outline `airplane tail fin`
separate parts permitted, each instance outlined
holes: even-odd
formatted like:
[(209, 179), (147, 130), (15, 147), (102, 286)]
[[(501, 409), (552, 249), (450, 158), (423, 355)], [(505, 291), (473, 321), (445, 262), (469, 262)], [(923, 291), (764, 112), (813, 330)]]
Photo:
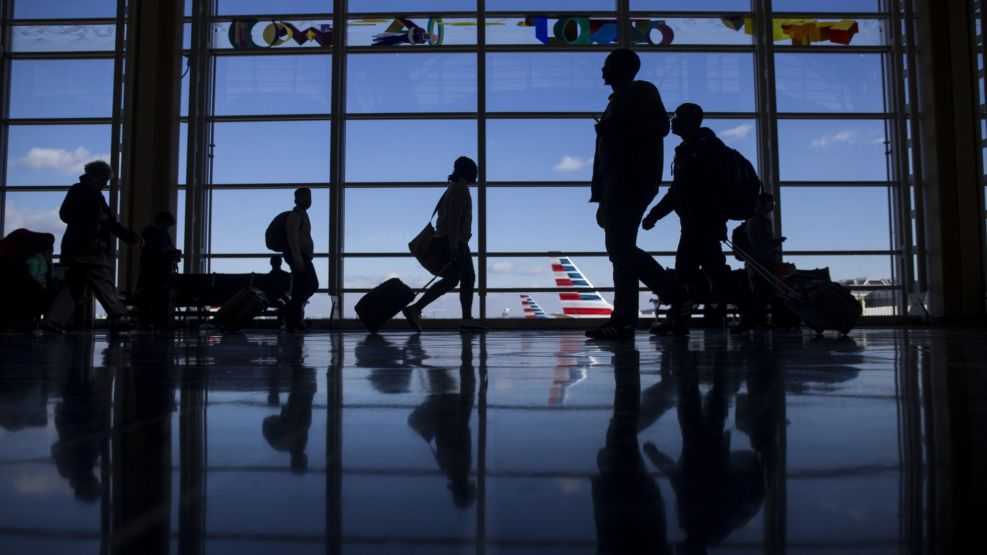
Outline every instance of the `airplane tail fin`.
[(559, 293), (564, 315), (573, 318), (591, 318), (610, 317), (614, 307), (597, 292), (592, 290), (593, 286), (568, 256), (560, 256), (551, 258), (552, 268), (557, 287), (562, 287), (584, 289), (588, 291), (570, 292)]

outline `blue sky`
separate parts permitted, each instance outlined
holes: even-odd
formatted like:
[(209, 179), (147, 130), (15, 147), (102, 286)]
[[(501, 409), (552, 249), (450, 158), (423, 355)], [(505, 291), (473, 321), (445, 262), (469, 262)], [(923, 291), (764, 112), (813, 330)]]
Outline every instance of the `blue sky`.
[[(781, 178), (788, 181), (821, 181), (835, 185), (824, 189), (788, 188), (783, 193), (784, 232), (789, 250), (889, 249), (887, 191), (879, 187), (840, 187), (840, 182), (886, 180), (885, 134), (882, 120), (788, 120), (778, 121)], [(347, 112), (354, 114), (473, 112), (477, 109), (476, 55), (430, 53), (418, 50), (399, 54), (353, 54), (348, 61)], [(441, 185), (455, 156), (478, 154), (477, 123), (471, 119), (409, 120), (347, 121), (346, 181), (353, 183), (398, 181)], [(60, 233), (57, 211), (61, 193), (16, 193), (17, 185), (69, 185), (87, 161), (109, 156), (109, 126), (101, 125), (10, 126), (6, 231), (23, 225)], [(214, 174), (215, 183), (327, 183), (330, 121), (217, 123)], [(610, 92), (598, 76), (605, 52), (535, 53), (489, 53), (487, 60), (487, 108), (489, 112), (600, 112)], [(571, 187), (491, 188), (487, 191), (489, 251), (602, 250), (602, 233), (594, 224), (586, 186)], [(217, 57), (216, 110), (217, 115), (330, 114), (331, 55)], [(499, 182), (585, 182), (590, 178), (594, 140), (592, 118), (538, 119), (517, 117), (487, 120), (487, 178)], [(878, 54), (777, 54), (778, 108), (783, 113), (871, 113), (883, 111), (881, 63)], [(669, 111), (684, 101), (697, 102), (711, 112), (751, 113), (755, 111), (753, 56), (747, 53), (648, 53), (644, 54), (640, 77), (658, 85)], [(17, 60), (11, 69), (11, 117), (108, 117), (111, 111), (111, 60)], [(427, 220), (441, 188), (348, 190), (345, 247), (348, 252), (399, 252)], [(218, 253), (263, 252), (263, 230), (272, 215), (291, 206), (291, 190), (216, 191), (213, 200), (213, 250)], [(552, 287), (546, 257), (494, 260), (487, 264), (492, 287)], [(351, 287), (369, 287), (395, 272), (413, 283), (427, 278), (410, 260), (349, 259), (344, 281)], [(830, 265), (836, 278), (890, 275), (887, 257), (800, 258), (800, 265)], [(729, 144), (757, 163), (757, 119), (733, 117), (706, 122)], [(750, 39), (712, 19), (674, 21), (682, 41), (728, 44)], [(640, 237), (642, 247), (654, 250), (674, 250), (678, 223), (671, 217)], [(328, 192), (319, 189), (312, 212), (317, 248), (326, 251)], [(35, 30), (26, 48), (39, 49), (65, 35), (100, 49), (91, 29), (73, 29), (47, 37)], [(59, 15), (77, 15), (75, 2), (18, 2), (18, 16), (37, 17), (42, 3)], [(612, 283), (606, 258), (576, 260), (597, 286)], [(264, 270), (264, 260), (216, 261), (215, 271)], [(270, 2), (223, 0), (220, 9), (235, 14), (258, 10)], [(280, 4), (284, 11), (320, 12), (326, 2), (294, 0)], [(514, 294), (489, 297), (491, 315), (506, 307), (521, 312)], [(468, 9), (470, 2), (434, 1), (415, 3), (423, 8)], [(704, 1), (693, 9), (742, 9), (746, 2)], [(879, 25), (862, 22), (861, 43), (880, 41)], [(868, 10), (872, 2), (828, 2), (824, 8)], [(488, 0), (488, 9), (515, 9), (528, 4), (511, 0)], [(608, 2), (557, 2), (573, 9), (593, 9)], [(557, 303), (553, 294), (534, 295), (550, 313)], [(508, 25), (498, 31), (505, 39), (530, 30)], [(775, 0), (777, 9), (798, 9), (810, 3)], [(659, 9), (676, 3), (638, 1), (639, 9)], [(449, 297), (437, 309), (454, 311), (455, 298)], [(668, 162), (678, 138), (665, 139)], [(179, 172), (184, 182), (184, 140)], [(374, 2), (384, 12), (392, 9), (387, 2)], [(371, 32), (358, 27), (352, 36)]]

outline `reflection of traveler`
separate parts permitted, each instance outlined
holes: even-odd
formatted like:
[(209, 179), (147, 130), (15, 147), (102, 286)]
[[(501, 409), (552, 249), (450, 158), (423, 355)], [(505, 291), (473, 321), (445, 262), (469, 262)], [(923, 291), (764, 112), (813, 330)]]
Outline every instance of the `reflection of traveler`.
[[(101, 388), (93, 374), (93, 338), (84, 336), (80, 338), (65, 338), (70, 344), (73, 361), (67, 374), (60, 402), (55, 406), (54, 419), (58, 439), (51, 447), (52, 458), (60, 475), (68, 480), (77, 500), (91, 503), (99, 500), (103, 487), (95, 473), (95, 465), (102, 453), (102, 446), (108, 432), (108, 397), (101, 398)], [(109, 388), (108, 384), (103, 382), (102, 387)]]
[(6, 324), (10, 324), (16, 329), (33, 329), (40, 317), (48, 308), (54, 290), (52, 264), (55, 236), (49, 233), (38, 233), (21, 228), (13, 231), (0, 241), (0, 286), (8, 295), (2, 318)]
[(666, 538), (666, 517), (661, 492), (654, 479), (650, 476), (640, 452), (637, 438), (641, 408), (640, 369), (640, 353), (631, 347), (614, 352), (613, 365), (616, 380), (613, 413), (607, 432), (605, 445), (597, 455), (598, 474), (592, 478), (592, 493), (598, 541), (598, 554), (652, 553), (657, 554), (670, 553)]
[(95, 161), (85, 165), (85, 173), (77, 184), (70, 188), (61, 206), (59, 213), (61, 220), (67, 224), (61, 247), (61, 260), (68, 268), (65, 288), (59, 293), (48, 312), (42, 325), (46, 330), (59, 333), (64, 331), (76, 307), (76, 303), (84, 297), (86, 289), (90, 289), (106, 311), (110, 321), (110, 330), (123, 330), (131, 328), (127, 315), (127, 308), (118, 296), (114, 283), (113, 270), (114, 266), (111, 233), (130, 245), (141, 240), (136, 234), (119, 223), (111, 212), (101, 192), (112, 177), (112, 170), (106, 162)]
[(153, 225), (148, 226), (140, 233), (144, 243), (141, 251), (140, 262), (140, 270), (137, 286), (136, 296), (140, 305), (140, 317), (142, 325), (153, 326), (166, 329), (171, 327), (172, 296), (171, 277), (176, 271), (182, 252), (176, 248), (169, 232), (170, 228), (175, 225), (175, 217), (168, 211), (156, 214)]
[(730, 432), (725, 430), (731, 386), (724, 368), (714, 368), (714, 382), (704, 401), (700, 393), (698, 371), (693, 358), (700, 355), (694, 352), (682, 351), (688, 359), (687, 365), (673, 370), (678, 392), (678, 413), (683, 443), (681, 456), (677, 463), (661, 452), (651, 443), (645, 444), (645, 451), (660, 470), (669, 476), (676, 494), (679, 523), (686, 535), (681, 546), (681, 553), (705, 553), (708, 547), (717, 545), (733, 531), (747, 523), (759, 510), (765, 494), (763, 467), (758, 455), (750, 450), (730, 451)]
[(309, 331), (304, 321), (304, 308), (309, 299), (318, 290), (319, 282), (313, 263), (314, 253), (314, 244), (311, 234), (311, 224), (307, 211), (312, 205), (311, 189), (303, 187), (294, 191), (295, 205), (293, 210), (287, 213), (285, 221), (285, 240), (286, 248), (283, 253), (285, 259), (293, 276), (291, 298), (283, 310), (283, 317), (287, 331)]
[(603, 81), (614, 89), (609, 104), (596, 127), (597, 137), (590, 202), (598, 203), (597, 222), (604, 229), (606, 249), (613, 266), (615, 292), (613, 313), (609, 322), (598, 328), (586, 331), (586, 336), (597, 339), (633, 338), (638, 315), (639, 299), (638, 280), (661, 297), (677, 299), (683, 294), (679, 285), (655, 260), (636, 245), (638, 228), (645, 210), (656, 195), (662, 175), (663, 157), (663, 137), (668, 134), (669, 123), (659, 92), (652, 83), (633, 80), (640, 67), (640, 58), (631, 50), (619, 49), (608, 55), (603, 68)]
[[(714, 295), (722, 298), (729, 289), (730, 271), (721, 247), (721, 241), (726, 239), (726, 214), (714, 199), (719, 199), (718, 188), (726, 181), (724, 174), (727, 148), (710, 129), (702, 127), (703, 111), (698, 105), (687, 103), (677, 107), (671, 131), (684, 140), (676, 147), (673, 165), (673, 183), (665, 195), (643, 221), (644, 229), (652, 229), (656, 222), (674, 211), (679, 216), (681, 233), (676, 255), (675, 267), (678, 278), (691, 289), (703, 289), (702, 282), (707, 279), (712, 285)], [(672, 332), (679, 334), (688, 333), (692, 304), (691, 300), (683, 300), (677, 303), (673, 301), (669, 316), (661, 325), (656, 322), (651, 331), (657, 334)]]
[(438, 206), (435, 236), (431, 247), (433, 251), (447, 252), (450, 263), (441, 275), (442, 279), (426, 290), (419, 300), (402, 311), (410, 325), (417, 331), (421, 331), (421, 316), (423, 309), (459, 284), (462, 321), (459, 329), (463, 332), (482, 332), (485, 328), (472, 319), (472, 309), (475, 274), (474, 266), (468, 242), (471, 237), (472, 221), (472, 202), (469, 186), (477, 182), (478, 168), (474, 161), (466, 157), (460, 157), (455, 161), (453, 173), (448, 177), (450, 183)]
[[(357, 367), (369, 369), (368, 379), (375, 390), (385, 394), (400, 394), (409, 392), (412, 368), (406, 361), (406, 355), (405, 351), (393, 345), (385, 338), (378, 334), (369, 334), (357, 344), (354, 350), (355, 363)], [(407, 341), (409, 345), (414, 339), (418, 341), (420, 350), (420, 335), (412, 334)]]
[(428, 368), (428, 383), (430, 394), (409, 416), (408, 425), (430, 444), (435, 441), (434, 455), (441, 470), (445, 473), (456, 507), (465, 508), (473, 504), (476, 498), (476, 485), (470, 478), (472, 462), (472, 446), (470, 424), (476, 386), (476, 380), (472, 359), (472, 342), (468, 336), (463, 336), (458, 394), (454, 392), (454, 380), (446, 369)]
[(291, 457), (290, 465), (293, 472), (300, 474), (306, 473), (308, 466), (308, 458), (305, 452), (312, 418), (312, 404), (317, 388), (314, 369), (301, 366), (302, 350), (301, 338), (295, 338), (285, 345), (284, 352), (279, 354), (279, 359), (290, 367), (290, 390), (286, 404), (282, 407), (279, 415), (268, 416), (263, 420), (262, 431), (267, 442), (276, 450), (289, 452)]

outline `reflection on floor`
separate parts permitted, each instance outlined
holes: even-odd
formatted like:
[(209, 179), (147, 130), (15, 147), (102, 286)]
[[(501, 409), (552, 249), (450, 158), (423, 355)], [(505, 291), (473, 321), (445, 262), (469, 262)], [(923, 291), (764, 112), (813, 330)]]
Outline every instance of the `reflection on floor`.
[(0, 334), (0, 553), (874, 553), (949, 552), (980, 530), (985, 482), (985, 382), (983, 330), (890, 330), (857, 331), (849, 338), (818, 338), (791, 332), (736, 338), (717, 332), (696, 332), (691, 338), (652, 338), (642, 333), (634, 343), (586, 343), (578, 332), (491, 332), (487, 336), (367, 334), (78, 334), (60, 337)]

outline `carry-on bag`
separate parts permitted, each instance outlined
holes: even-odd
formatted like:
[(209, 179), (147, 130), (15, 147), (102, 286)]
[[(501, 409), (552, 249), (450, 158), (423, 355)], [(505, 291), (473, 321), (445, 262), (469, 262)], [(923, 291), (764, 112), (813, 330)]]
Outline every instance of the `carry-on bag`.
[(422, 230), (410, 241), (408, 245), (410, 253), (417, 259), (422, 266), (433, 275), (438, 276), (445, 268), (448, 262), (448, 258), (444, 252), (433, 252), (432, 246), (435, 236), (435, 229), (432, 223), (432, 219), (436, 216), (437, 212), (442, 201), (445, 197), (445, 192), (438, 202), (428, 222)]
[(741, 248), (727, 239), (725, 243), (759, 275), (773, 286), (788, 308), (804, 321), (806, 325), (821, 335), (826, 329), (833, 329), (845, 335), (853, 329), (862, 314), (862, 307), (857, 299), (853, 297), (847, 288), (828, 280), (819, 280), (805, 292), (798, 292), (766, 268)]
[(213, 316), (213, 324), (218, 328), (225, 331), (234, 331), (246, 327), (257, 316), (261, 314), (267, 303), (266, 295), (259, 289), (252, 287), (248, 287), (241, 290), (228, 300)]
[[(371, 333), (376, 333), (384, 324), (395, 316), (413, 301), (417, 293), (397, 277), (387, 280), (373, 289), (362, 297), (356, 304), (354, 308), (358, 317)], [(427, 289), (439, 276), (432, 278), (420, 291)], [(439, 272), (445, 271), (449, 263)]]

